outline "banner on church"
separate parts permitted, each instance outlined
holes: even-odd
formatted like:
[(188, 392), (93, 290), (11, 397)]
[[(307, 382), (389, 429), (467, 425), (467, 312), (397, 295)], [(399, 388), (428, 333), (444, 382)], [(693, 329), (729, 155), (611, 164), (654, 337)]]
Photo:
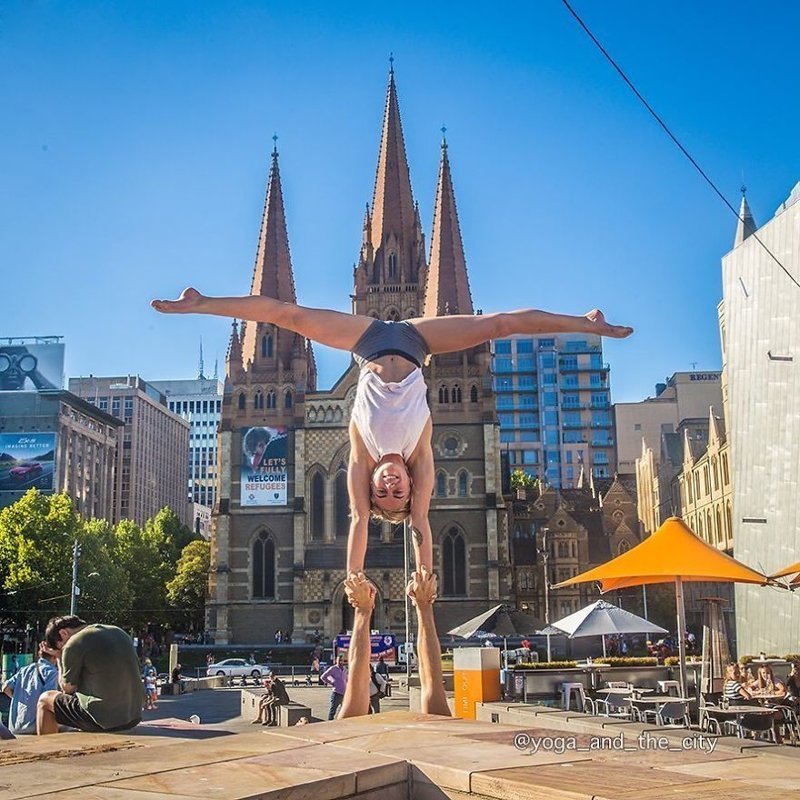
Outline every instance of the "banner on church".
[(240, 502), (242, 506), (282, 506), (287, 504), (288, 470), (288, 430), (284, 427), (250, 427), (242, 430), (242, 452)]

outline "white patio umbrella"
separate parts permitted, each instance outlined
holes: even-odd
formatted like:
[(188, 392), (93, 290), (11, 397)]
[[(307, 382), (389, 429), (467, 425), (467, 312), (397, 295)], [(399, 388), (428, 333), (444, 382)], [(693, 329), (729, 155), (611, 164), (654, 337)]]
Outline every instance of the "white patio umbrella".
[(638, 633), (669, 633), (665, 629), (617, 606), (600, 599), (586, 607), (551, 624), (551, 627), (561, 630), (571, 638), (594, 636), (602, 636), (603, 656), (607, 656), (605, 636)]
[(448, 631), (448, 634), (464, 638), (470, 638), (481, 633), (503, 637), (503, 646), (504, 660), (507, 660), (507, 640), (508, 636), (527, 635), (535, 633), (542, 625), (541, 621), (531, 615), (504, 604), (500, 604)]

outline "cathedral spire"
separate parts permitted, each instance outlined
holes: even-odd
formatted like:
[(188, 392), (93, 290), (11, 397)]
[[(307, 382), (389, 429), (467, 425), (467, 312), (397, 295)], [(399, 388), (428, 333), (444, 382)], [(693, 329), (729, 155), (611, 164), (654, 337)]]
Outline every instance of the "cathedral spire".
[[(371, 241), (377, 252), (393, 245), (395, 252), (400, 253), (410, 262), (410, 250), (414, 242), (414, 205), (399, 108), (392, 60), (389, 76), (382, 132), (373, 198), (371, 220)], [(383, 265), (385, 269), (388, 265), (389, 253), (384, 253)], [(402, 271), (407, 265), (401, 262), (397, 268)]]
[(241, 340), (238, 325), (235, 319), (232, 324), (232, 328), (226, 358), (226, 375), (228, 379), (235, 380), (239, 371), (241, 370), (243, 366)]
[(443, 127), (440, 167), (434, 212), (433, 227), (423, 316), (436, 316), (446, 314), (473, 314), (473, 308), (451, 174), (447, 143), (444, 135), (447, 130)]
[(756, 229), (755, 221), (746, 198), (746, 186), (741, 187), (742, 197), (735, 236), (734, 247), (743, 243)]
[[(274, 298), (289, 303), (296, 303), (296, 297), (287, 232), (280, 174), (278, 162), (277, 136), (273, 136), (274, 145), (272, 153), (268, 185), (250, 293)], [(259, 340), (263, 333), (262, 324), (244, 326), (244, 334), (242, 343), (244, 363), (255, 362), (260, 351)], [(276, 356), (285, 363), (290, 356), (292, 348), (292, 334), (281, 336)]]

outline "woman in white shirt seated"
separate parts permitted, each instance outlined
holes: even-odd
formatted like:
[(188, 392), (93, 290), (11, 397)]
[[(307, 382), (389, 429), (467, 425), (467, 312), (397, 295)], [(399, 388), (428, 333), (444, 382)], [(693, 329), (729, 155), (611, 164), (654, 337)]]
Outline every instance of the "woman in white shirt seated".
[(390, 322), (330, 310), (309, 308), (258, 295), (239, 297), (207, 297), (188, 287), (176, 301), (154, 300), (151, 305), (162, 313), (198, 313), (223, 316), (273, 324), (328, 346), (352, 352), (361, 369), (350, 427), (351, 448), (348, 469), (348, 489), (351, 513), (347, 573), (363, 571), (367, 542), (367, 526), (371, 515), (399, 523), (410, 515), (417, 568), (432, 568), (432, 539), (427, 516), (434, 483), (434, 464), (431, 443), (432, 424), (426, 398), (427, 390), (421, 370), (429, 355), (465, 350), (496, 338), (517, 334), (582, 333), (622, 338), (632, 334), (632, 328), (610, 325), (598, 309), (581, 316), (560, 315), (531, 309), (481, 315), (449, 315)]

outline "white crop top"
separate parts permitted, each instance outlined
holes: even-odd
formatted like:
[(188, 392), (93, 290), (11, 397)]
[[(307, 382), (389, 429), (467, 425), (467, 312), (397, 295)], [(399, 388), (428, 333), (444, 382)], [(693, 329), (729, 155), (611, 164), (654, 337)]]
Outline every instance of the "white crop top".
[(352, 418), (371, 457), (377, 462), (386, 454), (400, 454), (406, 461), (414, 450), (430, 414), (426, 399), (427, 389), (421, 369), (416, 368), (400, 382), (385, 382), (373, 371), (364, 366), (360, 372), (352, 414)]

